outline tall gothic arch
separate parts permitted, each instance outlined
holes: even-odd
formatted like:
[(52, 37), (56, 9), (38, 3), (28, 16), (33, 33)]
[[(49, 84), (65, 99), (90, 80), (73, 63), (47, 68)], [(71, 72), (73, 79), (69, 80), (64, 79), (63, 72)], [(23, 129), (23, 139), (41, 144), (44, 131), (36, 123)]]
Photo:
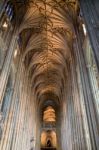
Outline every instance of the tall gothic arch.
[(2, 0), (0, 3), (0, 150), (45, 150), (49, 149), (56, 150), (98, 150), (99, 136), (99, 56), (98, 38), (99, 34), (98, 21), (98, 17), (99, 13), (98, 8), (99, 3), (98, 0), (93, 1), (91, 0), (36, 0)]

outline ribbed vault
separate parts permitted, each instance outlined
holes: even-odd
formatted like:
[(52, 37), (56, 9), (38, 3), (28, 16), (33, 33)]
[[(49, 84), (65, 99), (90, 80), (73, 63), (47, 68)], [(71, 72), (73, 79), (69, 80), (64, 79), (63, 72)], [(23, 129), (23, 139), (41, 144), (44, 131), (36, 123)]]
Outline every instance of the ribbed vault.
[(91, 0), (79, 0), (79, 6), (77, 0), (0, 0), (0, 55), (0, 110), (0, 150), (42, 150), (46, 149), (63, 150), (98, 150), (99, 140), (99, 127), (98, 123), (99, 101), (98, 70), (97, 65), (98, 51), (98, 30), (97, 28), (98, 14), (96, 6), (98, 0), (93, 1)]
[(53, 94), (58, 100), (62, 96), (62, 92), (64, 88), (64, 86), (68, 78), (68, 76), (70, 72), (69, 65), (70, 67), (70, 61), (72, 57), (72, 45), (74, 36), (74, 32), (73, 25), (75, 21), (76, 17), (77, 9), (77, 1), (75, 0), (64, 0), (66, 1), (60, 0), (31, 0), (29, 3), (27, 10), (24, 16), (18, 32), (19, 33), (19, 37), (21, 44), (22, 53), (23, 53), (22, 59), (24, 63), (28, 73), (28, 75), (31, 81), (31, 88), (33, 88), (33, 92), (36, 99), (42, 99), (42, 97), (47, 97), (44, 99), (48, 99), (52, 98), (53, 100)]

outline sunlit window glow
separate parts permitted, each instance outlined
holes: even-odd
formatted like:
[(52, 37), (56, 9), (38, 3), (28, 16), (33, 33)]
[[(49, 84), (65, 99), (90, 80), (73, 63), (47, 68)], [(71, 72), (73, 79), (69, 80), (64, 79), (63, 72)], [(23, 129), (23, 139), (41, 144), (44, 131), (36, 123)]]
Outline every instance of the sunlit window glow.
[(86, 30), (85, 24), (82, 24), (84, 35), (86, 36), (87, 31)]
[(18, 51), (19, 50), (15, 49), (14, 56), (14, 58), (16, 58)]
[(2, 26), (3, 28), (7, 28), (8, 27), (8, 23), (5, 21)]

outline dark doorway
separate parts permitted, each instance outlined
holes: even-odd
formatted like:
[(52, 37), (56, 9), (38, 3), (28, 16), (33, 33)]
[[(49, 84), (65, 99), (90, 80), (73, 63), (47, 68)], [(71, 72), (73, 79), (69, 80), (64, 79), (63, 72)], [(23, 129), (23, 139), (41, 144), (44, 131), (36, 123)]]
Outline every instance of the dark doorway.
[(51, 141), (49, 139), (47, 142), (47, 147), (52, 147)]

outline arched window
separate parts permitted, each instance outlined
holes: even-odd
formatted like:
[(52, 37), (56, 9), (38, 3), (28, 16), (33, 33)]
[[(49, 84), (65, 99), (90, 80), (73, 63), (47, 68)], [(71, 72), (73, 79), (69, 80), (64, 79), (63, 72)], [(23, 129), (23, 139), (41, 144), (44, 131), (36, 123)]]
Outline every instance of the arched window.
[(14, 7), (10, 1), (8, 1), (5, 6), (5, 8), (3, 12), (1, 17), (0, 18), (0, 70), (2, 69), (5, 58), (7, 54), (7, 50), (8, 51), (11, 40), (11, 39), (13, 32), (14, 26), (13, 28), (12, 22), (11, 22), (14, 16)]
[(47, 106), (49, 107), (46, 107), (45, 111), (43, 113), (43, 121), (46, 122), (55, 122), (56, 120), (56, 116), (55, 111), (52, 106)]
[(6, 14), (11, 22), (12, 18), (13, 20), (14, 14), (14, 8), (13, 4), (9, 1), (9, 3), (8, 1), (5, 7), (5, 10)]

